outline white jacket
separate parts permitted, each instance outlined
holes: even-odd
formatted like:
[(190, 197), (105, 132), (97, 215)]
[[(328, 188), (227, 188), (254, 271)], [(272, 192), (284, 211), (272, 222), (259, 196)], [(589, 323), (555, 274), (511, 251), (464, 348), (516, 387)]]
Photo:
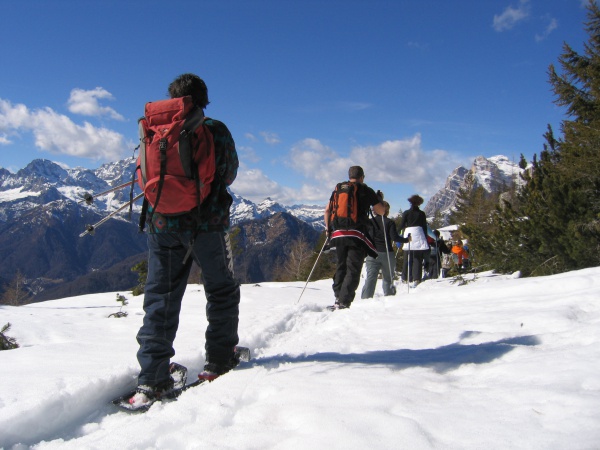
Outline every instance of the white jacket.
[(405, 251), (412, 250), (410, 251), (419, 250), (429, 250), (430, 247), (428, 243), (425, 235), (421, 226), (415, 227), (409, 227), (405, 228), (403, 235), (406, 239), (410, 233), (411, 239), (410, 243), (404, 243), (402, 250)]

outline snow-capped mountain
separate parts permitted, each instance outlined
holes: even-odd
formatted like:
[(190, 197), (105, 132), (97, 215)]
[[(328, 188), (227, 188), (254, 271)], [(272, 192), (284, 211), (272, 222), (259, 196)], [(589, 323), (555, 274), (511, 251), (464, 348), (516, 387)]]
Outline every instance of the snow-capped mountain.
[(470, 169), (460, 166), (455, 169), (449, 176), (446, 181), (445, 186), (432, 196), (425, 207), (424, 211), (428, 217), (433, 217), (438, 210), (444, 218), (447, 218), (455, 206), (457, 195), (460, 189), (464, 188), (467, 175), (471, 173), (474, 179), (474, 188), (482, 187), (489, 193), (501, 191), (505, 189), (513, 183), (521, 184), (522, 182), (520, 175), (523, 171), (517, 164), (511, 161), (505, 156), (500, 155), (487, 158), (479, 155), (474, 161)]
[(232, 194), (234, 200), (231, 211), (231, 218), (234, 225), (245, 221), (265, 218), (280, 212), (287, 212), (302, 221), (307, 223), (317, 230), (320, 231), (324, 230), (324, 222), (323, 218), (324, 210), (324, 206), (295, 205), (291, 206), (283, 206), (269, 198), (267, 198), (260, 203), (256, 204), (233, 193)]
[[(80, 204), (84, 204), (83, 197), (85, 193), (90, 193), (94, 196), (118, 186), (131, 182), (135, 167), (135, 158), (127, 158), (117, 162), (105, 164), (95, 170), (79, 168), (66, 169), (54, 162), (43, 159), (34, 160), (23, 169), (14, 174), (5, 169), (0, 168), (0, 222), (5, 222), (18, 217), (24, 212), (34, 207), (62, 199)], [(232, 192), (234, 201), (232, 207), (232, 224), (269, 217), (279, 212), (286, 212), (309, 224), (318, 230), (324, 229), (323, 218), (324, 206), (309, 206), (305, 205), (283, 206), (268, 197), (258, 205)], [(130, 188), (128, 186), (103, 196), (95, 197), (93, 203), (84, 206), (101, 215), (113, 211), (130, 199)], [(133, 211), (140, 212), (141, 204), (134, 204)], [(134, 196), (140, 192), (137, 183), (134, 187)]]
[[(90, 292), (102, 292), (101, 288), (115, 290), (130, 288), (136, 284), (136, 274), (131, 272), (130, 268), (145, 257), (146, 247), (145, 235), (138, 233), (137, 224), (142, 201), (133, 205), (131, 219), (127, 208), (96, 230), (94, 237), (80, 236), (90, 224), (95, 224), (128, 202), (131, 194), (131, 183), (135, 167), (134, 157), (103, 165), (95, 170), (79, 168), (69, 169), (49, 160), (37, 159), (16, 173), (0, 168), (0, 295), (18, 273), (25, 276), (30, 290), (36, 292), (39, 299)], [(263, 270), (258, 277), (270, 277), (272, 263), (283, 259), (287, 251), (287, 244), (301, 234), (315, 241), (323, 226), (323, 207), (311, 206), (285, 207), (267, 198), (258, 205), (233, 193), (234, 200), (232, 211), (232, 225), (240, 225), (246, 250), (239, 259), (251, 255), (253, 262), (239, 261), (240, 275), (248, 282), (265, 280), (253, 280), (252, 266), (261, 266)], [(276, 227), (278, 240), (271, 239), (263, 253), (255, 254), (249, 248), (256, 244), (253, 240), (257, 227)], [(140, 192), (137, 182), (133, 187), (133, 196)], [(83, 197), (89, 193), (94, 201), (86, 202)], [(56, 294), (51, 290), (61, 288), (62, 292)], [(277, 218), (283, 214), (288, 218)]]
[[(78, 204), (84, 204), (83, 197), (86, 192), (94, 194), (108, 190), (113, 187), (131, 180), (135, 164), (133, 157), (118, 162), (104, 165), (95, 171), (81, 168), (65, 169), (58, 164), (48, 160), (42, 159), (35, 160), (15, 174), (5, 170), (0, 173), (0, 222), (6, 222), (18, 218), (25, 212), (35, 207), (61, 200)], [(97, 214), (113, 210), (127, 200), (129, 196), (129, 190), (125, 189), (94, 199), (93, 204), (84, 206)]]

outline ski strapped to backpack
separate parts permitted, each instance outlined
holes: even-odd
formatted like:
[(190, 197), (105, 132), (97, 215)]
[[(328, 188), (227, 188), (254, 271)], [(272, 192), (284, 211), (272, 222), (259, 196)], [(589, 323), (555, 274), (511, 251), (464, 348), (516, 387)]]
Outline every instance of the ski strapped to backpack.
[(204, 123), (206, 119), (201, 108), (195, 106), (190, 96), (152, 102), (145, 104), (145, 115), (139, 121), (140, 151), (134, 176), (137, 176), (138, 183), (144, 194), (144, 203), (140, 220), (140, 232), (144, 229), (148, 204), (152, 206), (152, 213), (157, 212), (164, 215), (180, 215), (199, 207), (210, 193), (211, 185), (215, 175), (215, 151), (212, 133)]
[(358, 210), (358, 196), (359, 184), (351, 181), (346, 181), (337, 184), (333, 194), (330, 207), (331, 215), (331, 223), (334, 229), (354, 229), (358, 224), (359, 211)]

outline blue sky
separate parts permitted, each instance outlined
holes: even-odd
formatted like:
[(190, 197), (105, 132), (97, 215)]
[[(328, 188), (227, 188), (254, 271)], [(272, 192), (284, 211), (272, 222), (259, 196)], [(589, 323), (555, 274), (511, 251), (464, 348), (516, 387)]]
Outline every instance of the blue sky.
[(242, 164), (233, 191), (256, 202), (268, 196), (284, 204), (325, 204), (336, 182), (346, 179), (349, 165), (363, 165), (368, 185), (383, 190), (394, 211), (407, 208), (407, 196), (419, 192), (426, 200), (443, 186), (446, 177), (458, 164), (469, 166), (475, 157), (503, 154), (517, 162), (521, 153), (530, 159), (543, 148), (543, 136), (549, 123), (558, 131), (565, 112), (554, 104), (547, 75), (548, 65), (557, 63), (564, 41), (581, 53), (587, 37), (582, 24), (587, 18), (583, 0), (226, 0), (217, 1), (107, 0), (0, 0), (0, 165), (14, 172), (39, 157), (76, 167), (98, 168), (101, 164), (130, 156), (137, 143), (137, 123), (146, 102), (166, 98), (167, 86), (179, 73), (194, 72), (208, 84), (210, 102), (205, 114), (226, 123), (234, 136)]

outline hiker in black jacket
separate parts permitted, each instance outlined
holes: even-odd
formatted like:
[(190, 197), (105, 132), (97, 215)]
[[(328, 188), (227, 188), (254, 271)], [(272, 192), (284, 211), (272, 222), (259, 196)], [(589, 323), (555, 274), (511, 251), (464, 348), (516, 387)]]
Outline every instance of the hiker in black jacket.
[(427, 241), (427, 223), (425, 213), (418, 208), (424, 202), (423, 198), (415, 194), (408, 199), (411, 205), (410, 209), (404, 211), (399, 228), (403, 230), (403, 236), (406, 238), (411, 237), (411, 241), (403, 246), (404, 255), (402, 276), (402, 280), (406, 282), (411, 283), (415, 286), (422, 280), (422, 269), (424, 257), (429, 250), (429, 245)]
[[(364, 183), (365, 174), (361, 166), (351, 166), (348, 173), (349, 181), (338, 184), (332, 194), (324, 214), (324, 219), (328, 237), (336, 248), (337, 260), (337, 266), (333, 281), (333, 289), (335, 297), (335, 303), (330, 309), (342, 309), (349, 308), (354, 299), (356, 290), (360, 282), (360, 275), (366, 254), (377, 256), (377, 252), (368, 233), (369, 220), (368, 215), (371, 205), (376, 214), (383, 215), (385, 211), (382, 197)], [(338, 199), (338, 188), (343, 185), (346, 187), (350, 186), (356, 194), (356, 202), (350, 205), (355, 219), (340, 216), (338, 212), (344, 212), (345, 208), (337, 209)]]
[(361, 293), (361, 299), (373, 298), (379, 273), (381, 270), (383, 281), (382, 285), (384, 296), (396, 295), (396, 291), (393, 282), (393, 276), (395, 272), (396, 264), (396, 260), (394, 252), (394, 242), (399, 242), (403, 243), (409, 241), (397, 233), (395, 222), (388, 218), (390, 207), (389, 203), (384, 200), (385, 212), (385, 216), (377, 215), (371, 219), (371, 235), (378, 253), (378, 257), (367, 256), (366, 261), (366, 280)]

